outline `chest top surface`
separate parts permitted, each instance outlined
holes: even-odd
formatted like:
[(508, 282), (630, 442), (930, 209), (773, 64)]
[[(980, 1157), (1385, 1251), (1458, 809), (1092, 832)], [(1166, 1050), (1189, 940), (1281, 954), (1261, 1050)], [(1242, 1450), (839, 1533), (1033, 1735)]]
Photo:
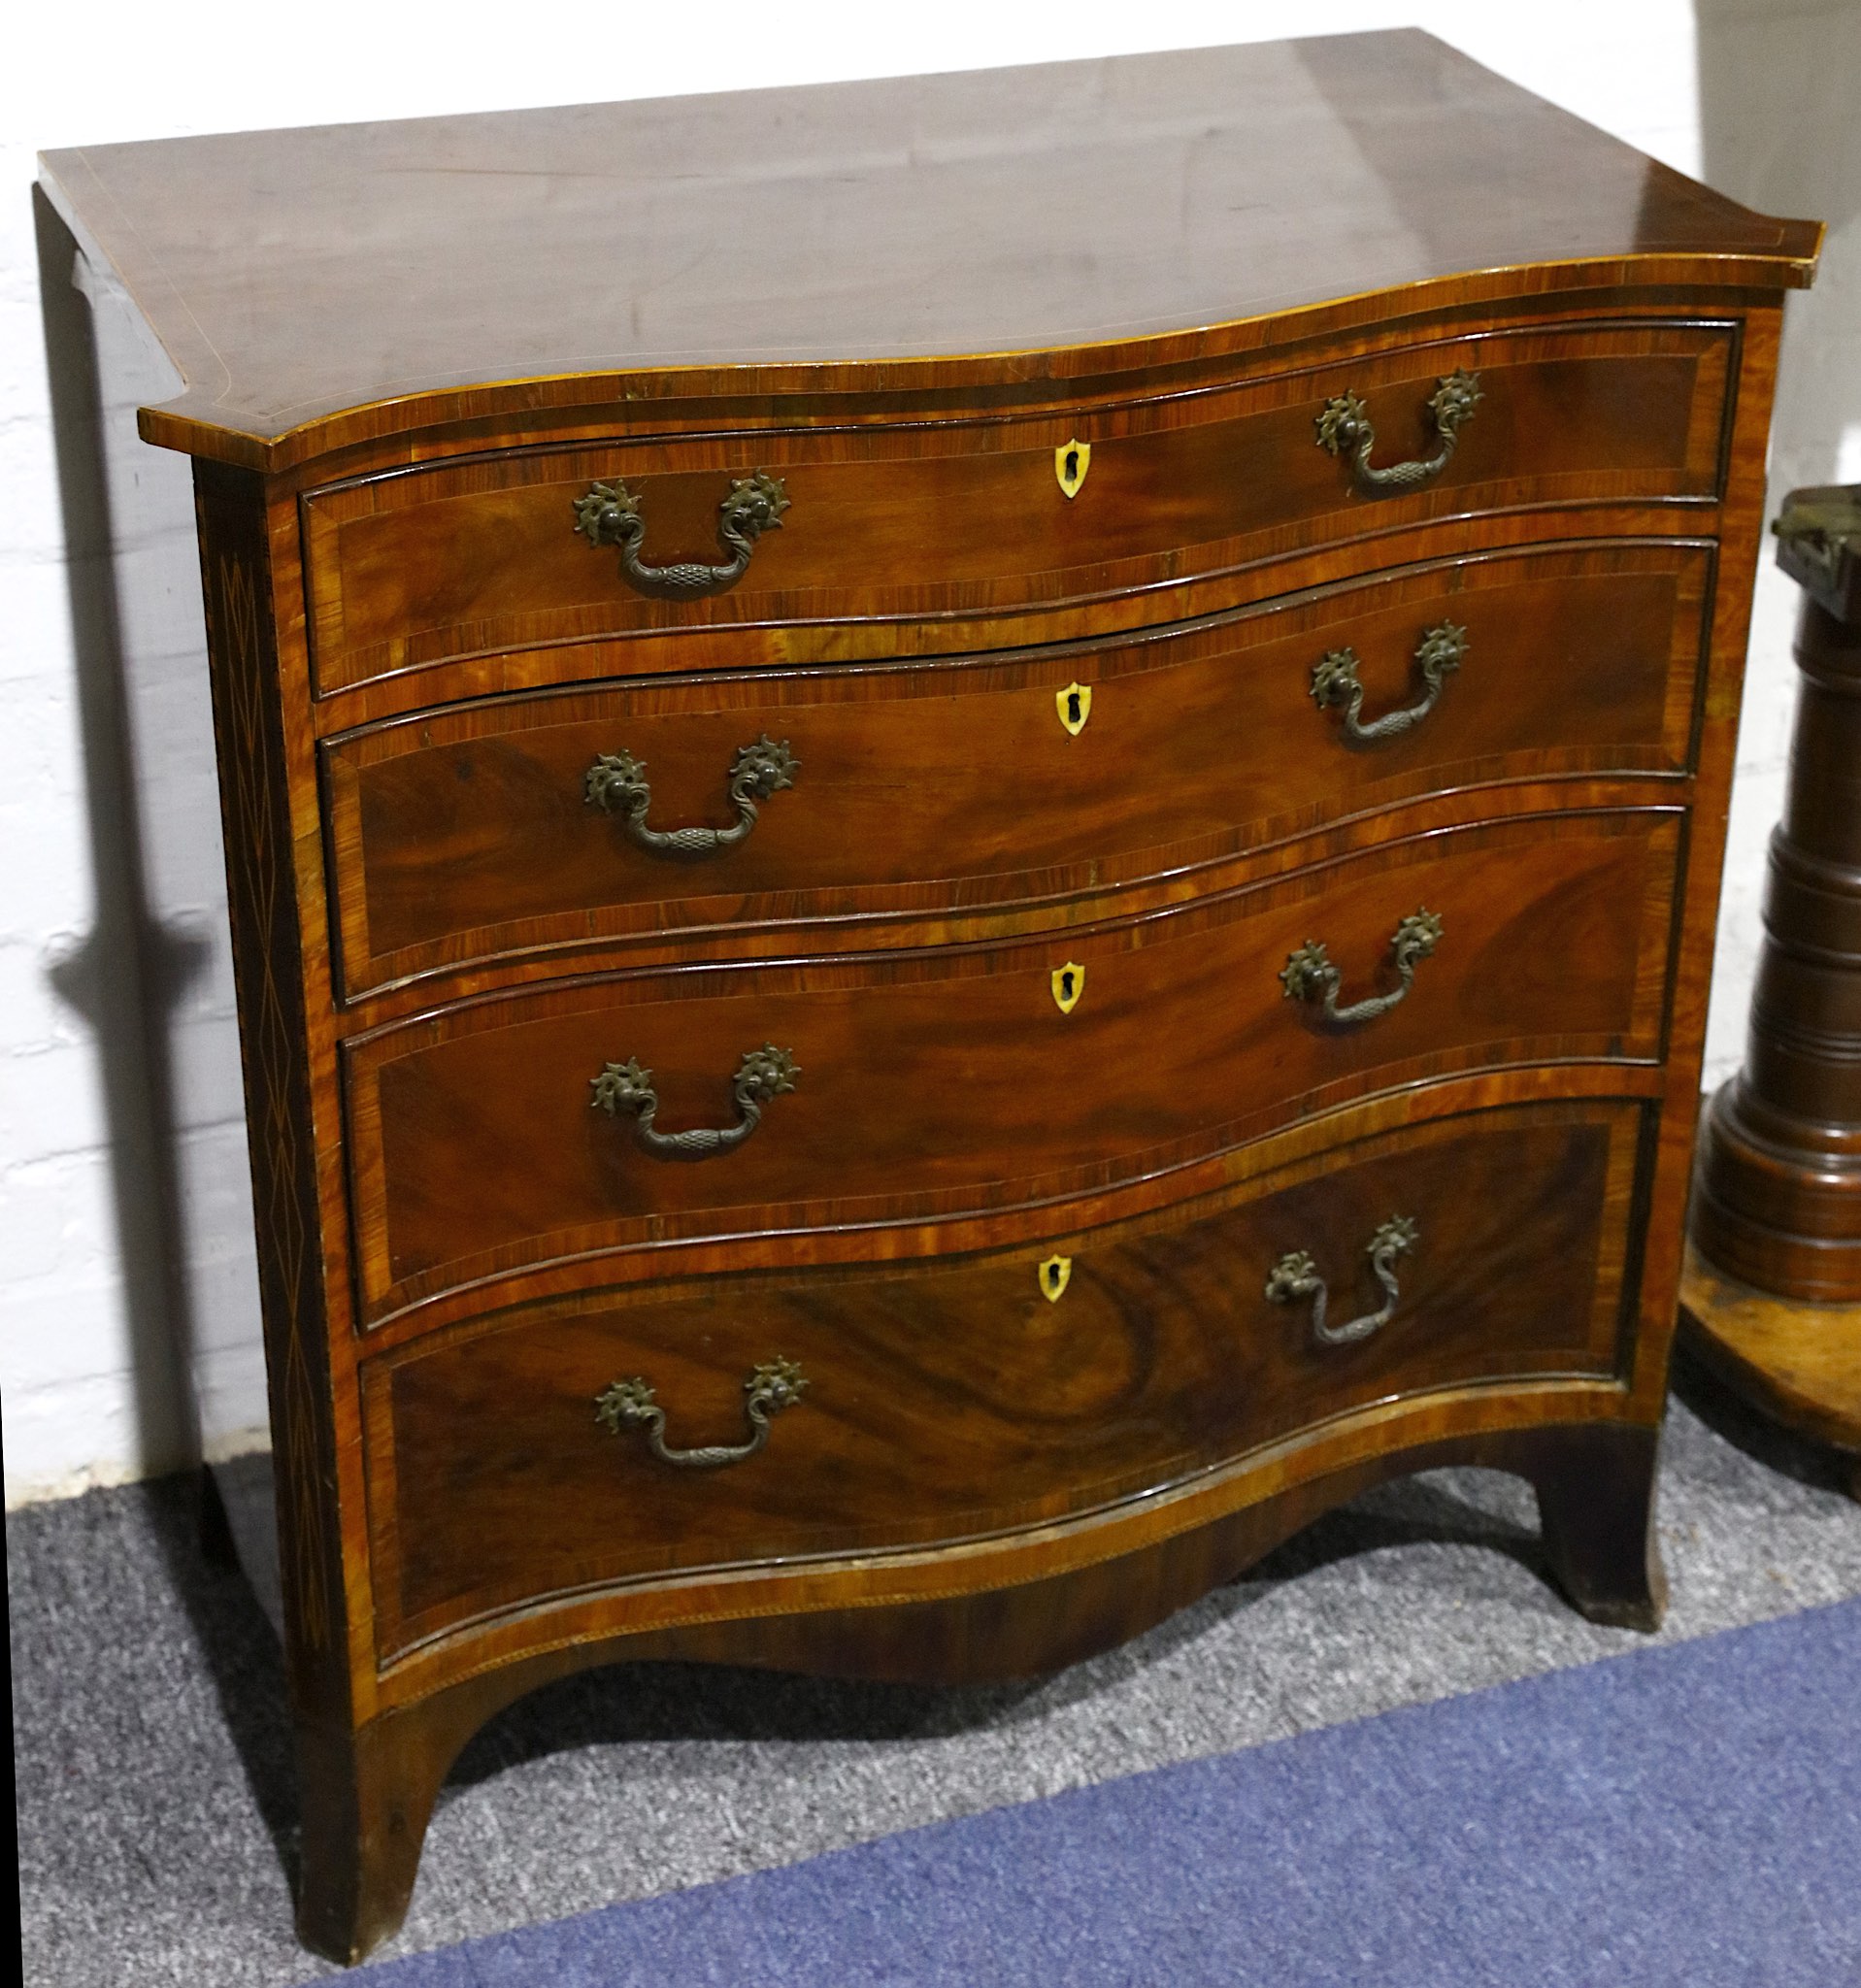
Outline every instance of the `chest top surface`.
[(330, 416), (480, 383), (748, 366), (771, 390), (801, 385), (807, 368), (879, 366), (868, 385), (922, 379), (926, 363), (1059, 348), (1132, 348), (1380, 292), (1426, 305), (1432, 288), (1530, 266), (1562, 265), (1560, 286), (1633, 282), (1780, 285), (1807, 281), (1818, 230), (1745, 211), (1485, 70), (1430, 36), (1410, 30), (909, 79), (108, 146), (47, 154), (44, 184), (84, 244), (115, 266), (182, 375), (185, 389), (147, 421), (150, 440), (268, 468), (313, 451)]

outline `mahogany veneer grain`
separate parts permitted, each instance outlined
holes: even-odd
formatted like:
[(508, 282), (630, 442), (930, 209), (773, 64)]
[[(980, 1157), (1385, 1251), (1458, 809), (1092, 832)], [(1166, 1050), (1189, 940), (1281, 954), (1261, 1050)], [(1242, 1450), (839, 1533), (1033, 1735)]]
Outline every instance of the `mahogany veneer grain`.
[[(1680, 823), (1671, 811), (1645, 809), (1501, 821), (1399, 843), (1254, 890), (1207, 890), (1180, 910), (1010, 947), (820, 959), (577, 981), (416, 1017), (352, 1043), (344, 1063), (364, 1320), (455, 1288), (555, 1263), (581, 1280), (600, 1276), (605, 1253), (692, 1239), (877, 1226), (1033, 1207), (1176, 1169), (1327, 1105), (1451, 1072), (1558, 1060), (1657, 1060)], [(741, 1149), (698, 1166), (644, 1153), (620, 1120), (592, 1109), (590, 1083), (607, 1063), (635, 1058), (653, 1072), (662, 1130), (734, 1122), (729, 1080), (743, 1052), (769, 1042), (794, 1053), (803, 1074)], [(1387, 986), (1390, 935), (1418, 907), (1441, 914), (1446, 934), (1400, 1007), (1375, 1020), (1339, 1028), (1286, 994), (1279, 971), (1302, 942), (1321, 937), (1344, 971), (1348, 999)], [(1077, 1008), (1060, 1012), (1050, 978), (1070, 962), (1084, 970)]]
[[(54, 185), (135, 292), (187, 384), (147, 419), (151, 440), (268, 471), (350, 444), (477, 420), (507, 425), (698, 383), (746, 398), (790, 393), (853, 370), (878, 390), (1088, 373), (1109, 349), (1121, 365), (1241, 349), (1292, 325), (1379, 322), (1398, 297), (1415, 307), (1568, 291), (1728, 283), (1761, 293), (1810, 281), (1820, 230), (1746, 211), (1495, 76), (1432, 37), (1410, 30), (881, 82), (95, 148), (50, 155)], [(1038, 354), (1035, 365), (1003, 366), (998, 354)]]
[[(1299, 605), (1267, 605), (1180, 630), (910, 667), (764, 672), (485, 701), (338, 734), (322, 749), (345, 980), (352, 997), (385, 980), (529, 950), (563, 956), (685, 927), (870, 923), (908, 909), (955, 913), (1051, 893), (1078, 895), (1246, 850), (1292, 831), (1433, 789), (1560, 773), (1684, 774), (1691, 762), (1711, 558), (1707, 545), (1633, 543), (1481, 555), (1330, 588)], [(748, 842), (702, 864), (648, 854), (584, 798), (584, 776), (599, 754), (626, 750), (647, 764), (655, 828), (733, 822), (724, 781), (737, 750), (766, 735), (789, 744), (801, 764), (795, 789), (770, 798)], [(1449, 622), (1465, 631), (1469, 650), (1424, 725), (1361, 746), (1311, 696), (1313, 666), (1336, 646), (1356, 648), (1369, 719), (1412, 704), (1421, 690), (1412, 655), (1426, 631)], [(1075, 682), (1090, 693), (1081, 730), (1069, 737), (1056, 701)]]
[[(934, 1267), (725, 1278), (529, 1307), (470, 1333), (417, 1341), (370, 1369), (366, 1395), (377, 1599), (388, 1651), (548, 1593), (566, 1598), (631, 1577), (873, 1552), (1013, 1532), (1151, 1494), (1312, 1425), (1375, 1404), (1480, 1381), (1615, 1376), (1623, 1358), (1621, 1299), (1644, 1108), (1600, 1100), (1455, 1116), (1329, 1152), (1160, 1215)], [(639, 1436), (597, 1427), (592, 1402), (610, 1380), (643, 1373), (658, 1389), (675, 1445), (742, 1441), (744, 1375), (776, 1354), (797, 1360), (811, 1384), (756, 1458), (714, 1478), (659, 1465)], [(1313, 1249), (1330, 1285), (1333, 1325), (1381, 1302), (1364, 1245), (1392, 1212), (1416, 1220), (1420, 1240), (1399, 1266), (1401, 1294), (1389, 1327), (1353, 1346), (1318, 1343), (1308, 1306), (1268, 1302), (1266, 1274), (1288, 1249)], [(1049, 1251), (1071, 1257), (1064, 1290), (1049, 1300), (1036, 1272)], [(539, 1539), (536, 1513), (564, 1515)]]
[[(1220, 389), (1059, 414), (1032, 421), (911, 422), (516, 451), (376, 476), (303, 499), (314, 669), (321, 695), (406, 671), (428, 672), (425, 697), (447, 698), (446, 660), (484, 650), (602, 636), (681, 635), (722, 623), (947, 623), (947, 647), (969, 646), (961, 617), (1096, 599), (1234, 567), (1255, 557), (1432, 517), (1600, 500), (1706, 506), (1719, 495), (1734, 324), (1655, 322), (1615, 327), (1557, 327), (1420, 343), (1409, 332), (1390, 349)], [(783, 479), (791, 508), (728, 591), (695, 603), (644, 599), (621, 576), (617, 554), (575, 534), (573, 503), (598, 480), (622, 479), (641, 501), (649, 562), (717, 559), (716, 513), (732, 480), (758, 470)], [(1460, 367), (1478, 374), (1484, 394), (1445, 471), (1422, 491), (1364, 500), (1345, 465), (1314, 446), (1314, 420), (1329, 398), (1353, 390), (1368, 401), (1385, 457), (1425, 456), (1434, 439), (1426, 405), (1440, 379)], [(1077, 438), (1092, 447), (1085, 482), (1069, 501), (1055, 478), (1054, 451)], [(652, 668), (650, 650), (619, 666)]]

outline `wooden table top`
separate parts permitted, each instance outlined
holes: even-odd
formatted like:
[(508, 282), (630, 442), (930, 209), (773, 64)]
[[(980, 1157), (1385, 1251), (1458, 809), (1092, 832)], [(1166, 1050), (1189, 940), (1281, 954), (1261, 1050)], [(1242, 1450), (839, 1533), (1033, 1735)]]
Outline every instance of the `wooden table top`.
[(759, 391), (851, 383), (901, 384), (960, 358), (1062, 348), (1158, 359), (1219, 348), (1219, 329), (1353, 298), (1401, 291), (1409, 308), (1456, 294), (1519, 294), (1521, 266), (1563, 265), (1557, 287), (1627, 282), (1786, 285), (1809, 281), (1820, 230), (1750, 213), (1495, 76), (1428, 35), (1409, 30), (959, 74), (546, 110), (168, 140), (47, 153), (42, 183), (83, 246), (115, 266), (182, 374), (185, 391), (144, 420), (149, 439), (256, 467), (278, 467), (341, 438), (329, 417), (374, 408), (370, 432), (414, 425), (437, 395), (489, 383), (578, 376), (610, 381), (670, 370), (755, 367)]

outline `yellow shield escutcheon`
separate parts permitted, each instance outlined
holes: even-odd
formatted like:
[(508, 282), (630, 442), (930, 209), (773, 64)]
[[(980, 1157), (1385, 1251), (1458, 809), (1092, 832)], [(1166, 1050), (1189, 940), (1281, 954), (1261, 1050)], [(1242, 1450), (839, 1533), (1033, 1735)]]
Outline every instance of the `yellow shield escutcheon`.
[(1072, 1258), (1062, 1255), (1055, 1255), (1042, 1262), (1038, 1270), (1038, 1277), (1042, 1294), (1050, 1302), (1056, 1302), (1066, 1289), (1070, 1277)]
[(1085, 976), (1085, 967), (1077, 963), (1070, 962), (1051, 971), (1050, 981), (1053, 998), (1062, 1014), (1070, 1013), (1077, 1005), (1082, 994)]
[(1090, 465), (1091, 447), (1089, 444), (1074, 439), (1056, 448), (1054, 454), (1056, 479), (1064, 495), (1069, 501), (1075, 497), (1085, 480)]
[(1090, 715), (1093, 692), (1092, 687), (1076, 681), (1055, 693), (1055, 700), (1060, 721), (1069, 735), (1077, 737), (1084, 727)]

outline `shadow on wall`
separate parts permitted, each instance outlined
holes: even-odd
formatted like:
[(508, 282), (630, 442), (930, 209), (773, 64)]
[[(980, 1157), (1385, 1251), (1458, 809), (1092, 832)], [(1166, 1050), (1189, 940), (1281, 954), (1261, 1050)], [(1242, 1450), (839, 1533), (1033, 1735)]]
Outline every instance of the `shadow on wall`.
[(41, 188), (33, 191), (41, 299), (70, 603), (95, 905), (95, 927), (48, 972), (56, 992), (90, 1026), (106, 1117), (133, 1426), (128, 1432), (66, 1432), (145, 1476), (265, 1446), (266, 1403), (252, 1216), (190, 463), (140, 441), (138, 406), (170, 398), (181, 381), (112, 269), (92, 263)]
[(94, 1034), (112, 1154), (113, 1199), (134, 1379), (137, 1456), (146, 1472), (173, 1468), (198, 1451), (186, 1355), (186, 1321), (181, 1267), (171, 1084), (157, 1017), (189, 975), (188, 961), (164, 944), (149, 916), (143, 854), (136, 826), (121, 619), (103, 434), (103, 412), (89, 303), (74, 283), (77, 245), (36, 186), (33, 195), (43, 317), (68, 579), (96, 922), (84, 939), (48, 971), (59, 997), (82, 1015)]
[(1861, 479), (1861, 116), (1856, 116), (1856, 84), (1861, 76), (1861, 0), (1696, 0), (1703, 178), (1716, 189), (1763, 212), (1819, 217), (1829, 229), (1816, 286), (1789, 300), (1772, 447), (1771, 509), (1774, 513), (1791, 487)]

